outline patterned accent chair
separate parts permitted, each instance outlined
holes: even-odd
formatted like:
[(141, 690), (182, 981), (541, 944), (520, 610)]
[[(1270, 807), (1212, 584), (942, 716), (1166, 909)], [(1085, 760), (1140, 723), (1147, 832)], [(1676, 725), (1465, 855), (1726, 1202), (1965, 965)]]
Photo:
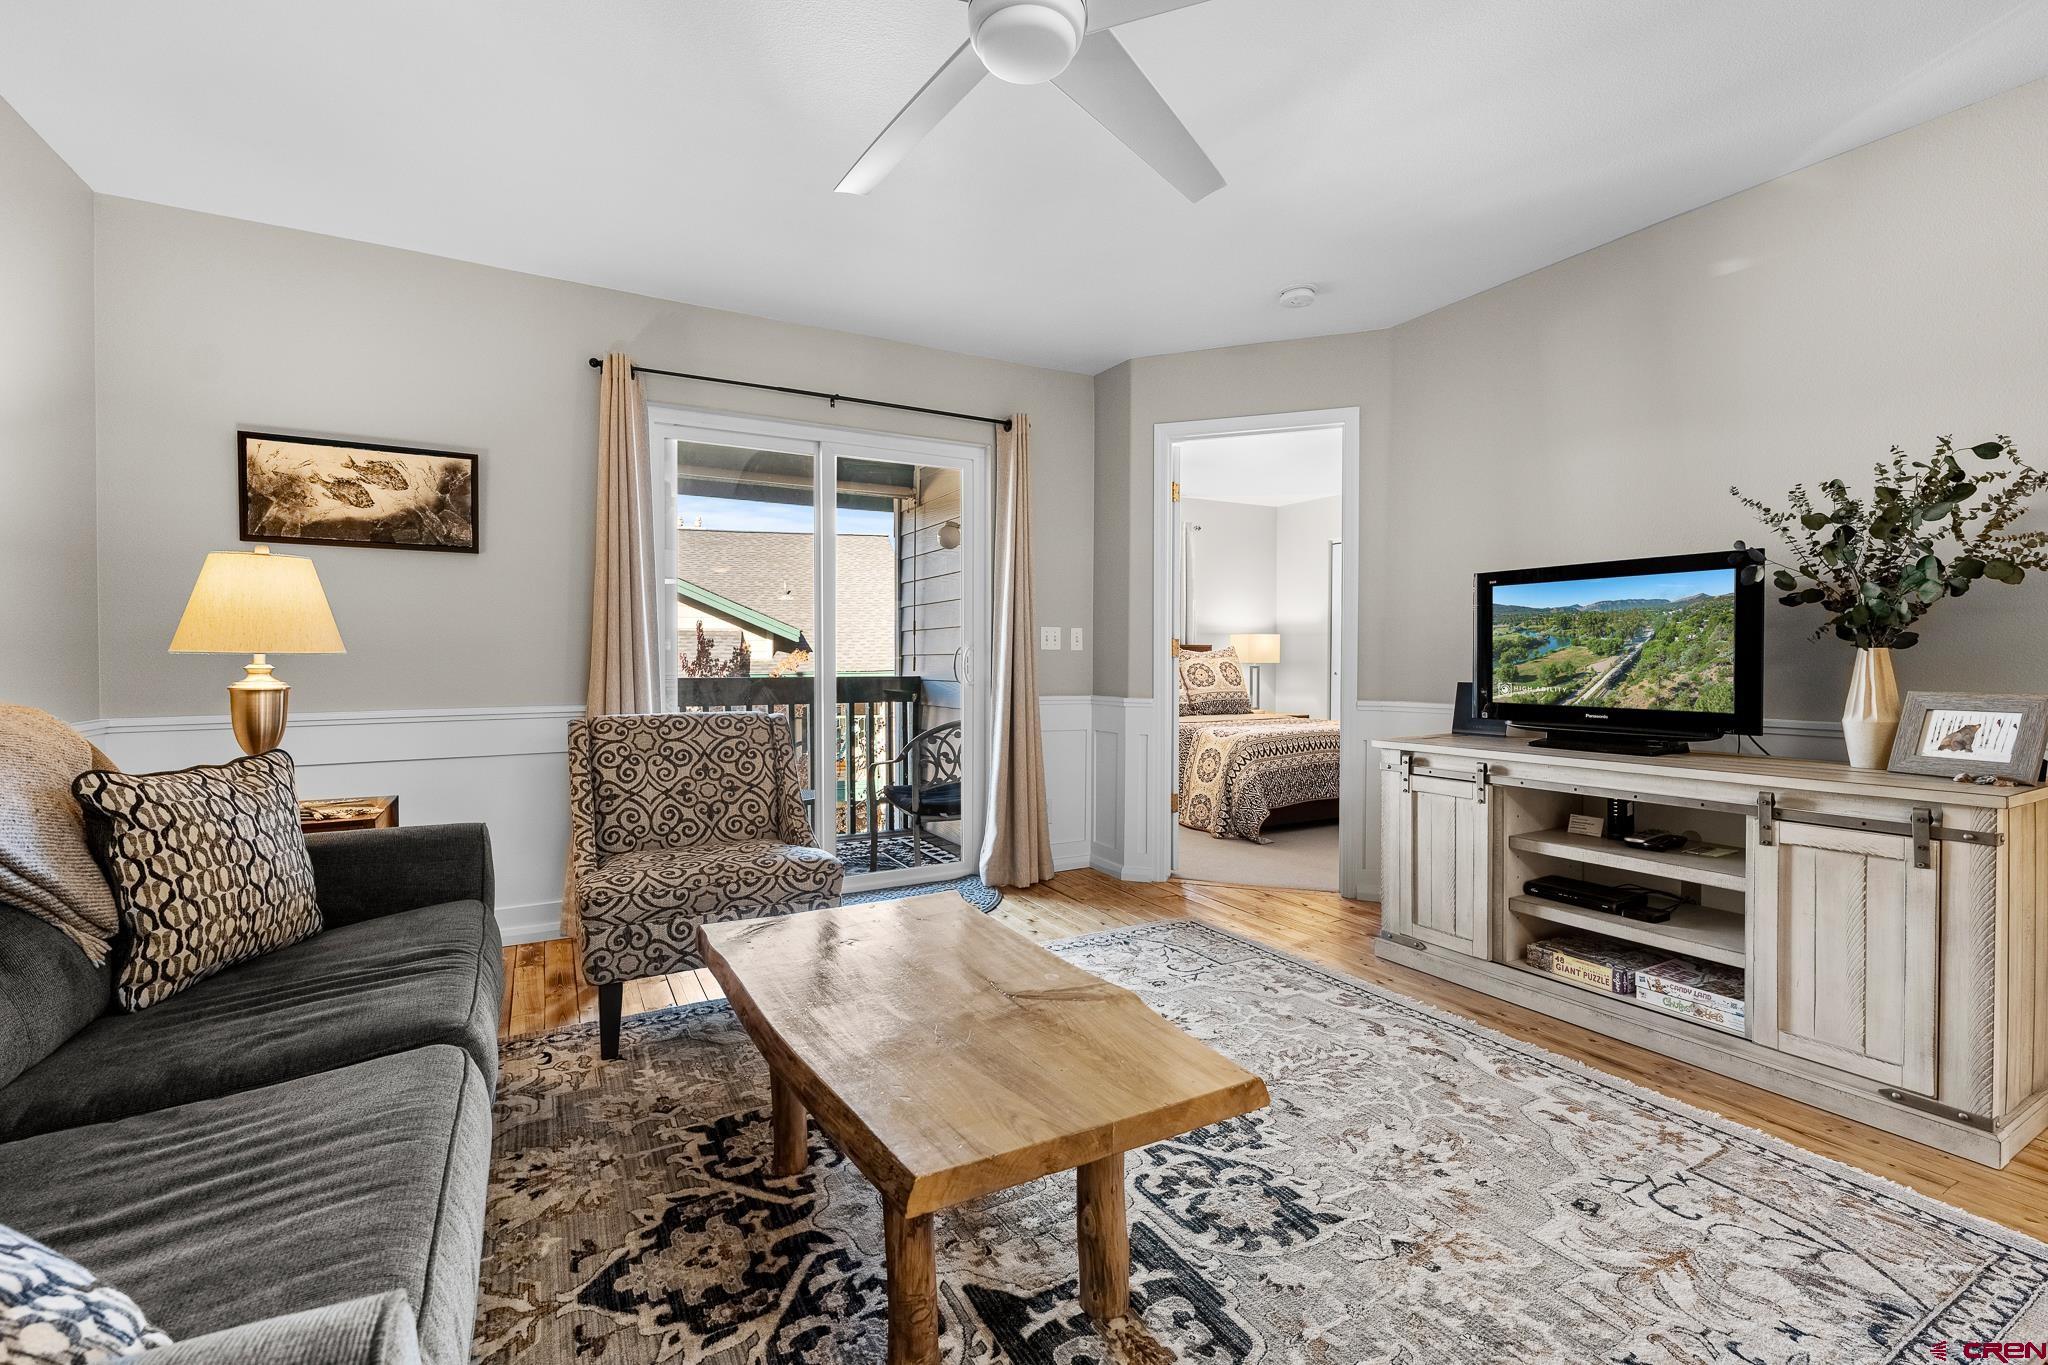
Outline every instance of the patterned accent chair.
[(813, 846), (787, 720), (783, 716), (740, 712), (605, 716), (570, 723), (571, 864), (580, 914), (582, 963), (586, 977), (598, 989), (602, 1057), (617, 1058), (624, 982), (703, 966), (698, 931), (704, 923), (772, 916), (837, 904), (844, 870), (837, 857)]

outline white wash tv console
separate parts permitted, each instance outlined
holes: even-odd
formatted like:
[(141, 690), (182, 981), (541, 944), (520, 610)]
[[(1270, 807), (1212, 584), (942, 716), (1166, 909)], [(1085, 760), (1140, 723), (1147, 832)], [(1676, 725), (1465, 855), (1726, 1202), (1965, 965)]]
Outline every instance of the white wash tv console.
[[(1633, 757), (1533, 748), (1522, 738), (1447, 735), (1376, 742), (1382, 809), (1383, 958), (1992, 1166), (2002, 1166), (2048, 1124), (2048, 795), (2048, 788), (1989, 788), (1809, 761), (1701, 753), (1670, 757)], [(1523, 962), (1529, 942), (1575, 930), (1746, 971), (1741, 1034), (1538, 971)], [(1524, 883), (1547, 873), (1675, 891), (1689, 903), (1661, 925), (1526, 897)], [(1690, 834), (1688, 850), (1658, 853), (1566, 831), (1570, 815), (1600, 813), (1611, 799), (1633, 801), (1636, 826)]]

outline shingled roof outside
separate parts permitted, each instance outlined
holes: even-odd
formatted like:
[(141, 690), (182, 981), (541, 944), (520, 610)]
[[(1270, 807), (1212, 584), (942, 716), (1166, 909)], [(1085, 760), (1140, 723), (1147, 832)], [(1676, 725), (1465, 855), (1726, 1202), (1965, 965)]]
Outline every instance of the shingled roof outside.
[[(767, 618), (792, 625), (808, 637), (814, 629), (813, 536), (808, 532), (708, 530), (684, 525), (677, 529), (676, 577)], [(839, 672), (891, 674), (897, 670), (895, 625), (897, 570), (893, 542), (887, 535), (841, 535), (837, 537), (837, 574), (839, 581), (836, 618)], [(724, 657), (739, 638), (738, 631), (706, 607), (694, 613), (686, 603), (678, 616), (678, 646), (685, 658), (695, 651), (695, 622), (700, 616), (718, 657)], [(753, 659), (754, 672), (766, 673), (770, 659)]]

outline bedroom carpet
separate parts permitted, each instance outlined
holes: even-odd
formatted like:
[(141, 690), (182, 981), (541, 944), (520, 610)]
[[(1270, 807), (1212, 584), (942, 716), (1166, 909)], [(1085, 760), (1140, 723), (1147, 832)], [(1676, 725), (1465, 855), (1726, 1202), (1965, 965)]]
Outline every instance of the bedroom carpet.
[[(1134, 1153), (1128, 1160), (1134, 1307), (1178, 1359), (1197, 1362), (1670, 1361), (1922, 1361), (1942, 1357), (1935, 1342), (2048, 1338), (2048, 1246), (1426, 1007), (1194, 922), (1173, 921), (1064, 941), (1054, 951), (1125, 986), (1268, 1080), (1269, 1109)], [(884, 1309), (880, 1211), (874, 1193), (813, 1126), (811, 1169), (794, 1179), (768, 1178), (767, 1073), (725, 1004), (713, 1001), (628, 1019), (623, 1060), (600, 1065), (591, 1024), (506, 1043), (499, 1089), (476, 1358), (497, 1365), (569, 1361), (824, 1365), (882, 1359)], [(1059, 1175), (938, 1215), (943, 1352), (949, 1365), (1087, 1365), (1106, 1356), (1076, 1303), (1072, 1177)]]
[(1220, 840), (1198, 831), (1179, 829), (1177, 876), (1190, 880), (1296, 889), (1331, 891), (1338, 890), (1339, 852), (1339, 827), (1335, 822), (1268, 831), (1271, 843), (1261, 845), (1238, 839)]

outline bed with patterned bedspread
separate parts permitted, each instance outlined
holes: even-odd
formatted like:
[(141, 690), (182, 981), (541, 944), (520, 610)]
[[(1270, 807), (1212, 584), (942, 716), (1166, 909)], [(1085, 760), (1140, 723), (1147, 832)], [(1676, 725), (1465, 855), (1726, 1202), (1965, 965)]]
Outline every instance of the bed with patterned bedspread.
[(1180, 825), (1217, 837), (1266, 842), (1262, 831), (1274, 811), (1287, 806), (1338, 799), (1342, 748), (1339, 723), (1263, 712), (1180, 716), (1178, 754), (1181, 798)]

